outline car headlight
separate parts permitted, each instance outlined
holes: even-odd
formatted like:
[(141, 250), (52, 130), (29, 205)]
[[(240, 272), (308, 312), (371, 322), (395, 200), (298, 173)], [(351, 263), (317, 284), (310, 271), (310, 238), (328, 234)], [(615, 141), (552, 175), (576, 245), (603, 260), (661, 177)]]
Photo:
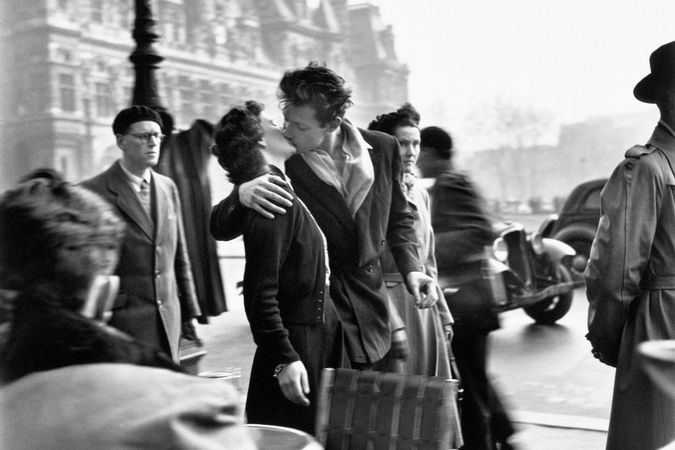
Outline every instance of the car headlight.
[(506, 242), (503, 238), (499, 237), (493, 243), (492, 249), (494, 257), (499, 261), (503, 263), (507, 261), (508, 255), (508, 247)]
[(543, 238), (541, 234), (537, 233), (536, 233), (532, 235), (531, 240), (531, 245), (533, 250), (535, 254), (540, 255), (544, 252)]

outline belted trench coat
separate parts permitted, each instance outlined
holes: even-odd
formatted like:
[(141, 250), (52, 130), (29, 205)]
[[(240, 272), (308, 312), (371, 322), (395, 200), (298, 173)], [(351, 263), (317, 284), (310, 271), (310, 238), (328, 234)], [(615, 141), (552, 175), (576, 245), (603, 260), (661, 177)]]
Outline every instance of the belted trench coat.
[(589, 340), (611, 365), (617, 364), (608, 436), (607, 449), (631, 449), (640, 450), (660, 448), (675, 439), (675, 393), (668, 394), (652, 383), (643, 369), (636, 353), (636, 346), (643, 341), (657, 339), (675, 339), (675, 172), (675, 133), (666, 123), (660, 122), (646, 146), (636, 146), (626, 151), (626, 157), (613, 172), (601, 194), (601, 217), (585, 274), (589, 307)]

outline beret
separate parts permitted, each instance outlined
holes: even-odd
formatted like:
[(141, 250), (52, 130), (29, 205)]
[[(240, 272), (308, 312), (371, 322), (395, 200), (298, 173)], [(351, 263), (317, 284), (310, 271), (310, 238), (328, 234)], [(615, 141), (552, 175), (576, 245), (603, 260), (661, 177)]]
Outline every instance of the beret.
[(421, 130), (421, 146), (433, 148), (440, 150), (448, 150), (453, 148), (453, 142), (451, 137), (448, 132), (437, 126), (430, 126)]
[(160, 127), (163, 128), (163, 123), (161, 117), (158, 112), (149, 107), (141, 105), (134, 105), (125, 109), (124, 109), (118, 113), (113, 122), (112, 127), (114, 134), (125, 134), (130, 126), (136, 122), (145, 121), (153, 121), (159, 124)]

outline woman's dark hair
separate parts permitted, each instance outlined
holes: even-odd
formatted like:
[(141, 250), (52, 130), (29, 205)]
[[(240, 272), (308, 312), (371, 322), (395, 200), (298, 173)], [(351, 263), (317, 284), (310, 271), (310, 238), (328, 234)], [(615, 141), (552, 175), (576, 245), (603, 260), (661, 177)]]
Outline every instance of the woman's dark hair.
[(379, 115), (369, 124), (368, 129), (371, 130), (380, 131), (394, 136), (396, 128), (404, 126), (419, 127), (420, 115), (416, 109), (409, 103), (404, 103), (397, 111)]
[(55, 298), (75, 292), (94, 275), (99, 267), (74, 267), (63, 260), (73, 240), (98, 245), (119, 245), (124, 233), (124, 224), (117, 216), (110, 205), (98, 195), (84, 187), (73, 185), (63, 180), (57, 172), (33, 171), (13, 188), (6, 191), (0, 197), (0, 276), (3, 288), (18, 290), (38, 289), (47, 286)]
[(345, 84), (345, 80), (330, 68), (313, 61), (308, 64), (305, 68), (286, 71), (279, 85), (277, 94), (282, 108), (289, 106), (300, 106), (309, 105), (313, 107), (316, 112), (316, 117), (322, 126), (337, 118), (343, 118), (348, 108), (352, 105), (351, 96), (351, 90)]
[(246, 102), (244, 106), (233, 106), (221, 119), (216, 126), (215, 137), (215, 144), (212, 148), (212, 152), (217, 158), (219, 163), (227, 172), (228, 178), (233, 184), (237, 185), (250, 180), (261, 174), (266, 166), (266, 162), (259, 147), (260, 140), (264, 137), (264, 133), (259, 116), (265, 105), (261, 103), (250, 100)]

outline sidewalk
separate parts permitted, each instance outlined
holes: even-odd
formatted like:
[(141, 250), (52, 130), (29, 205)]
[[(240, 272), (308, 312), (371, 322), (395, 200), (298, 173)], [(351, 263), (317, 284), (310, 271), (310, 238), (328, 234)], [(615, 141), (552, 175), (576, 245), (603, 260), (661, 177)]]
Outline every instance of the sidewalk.
[[(580, 417), (520, 411), (512, 411), (513, 418), (518, 431), (513, 440), (519, 450), (604, 450), (606, 437), (606, 421)], [(209, 325), (198, 325), (197, 332), (204, 342), (208, 352), (199, 365), (200, 371), (223, 370), (230, 367), (240, 368), (242, 376), (241, 384), (244, 395), (247, 388), (250, 375), (250, 366), (255, 348), (242, 305), (242, 297), (233, 292), (227, 296), (230, 311), (212, 319)]]

